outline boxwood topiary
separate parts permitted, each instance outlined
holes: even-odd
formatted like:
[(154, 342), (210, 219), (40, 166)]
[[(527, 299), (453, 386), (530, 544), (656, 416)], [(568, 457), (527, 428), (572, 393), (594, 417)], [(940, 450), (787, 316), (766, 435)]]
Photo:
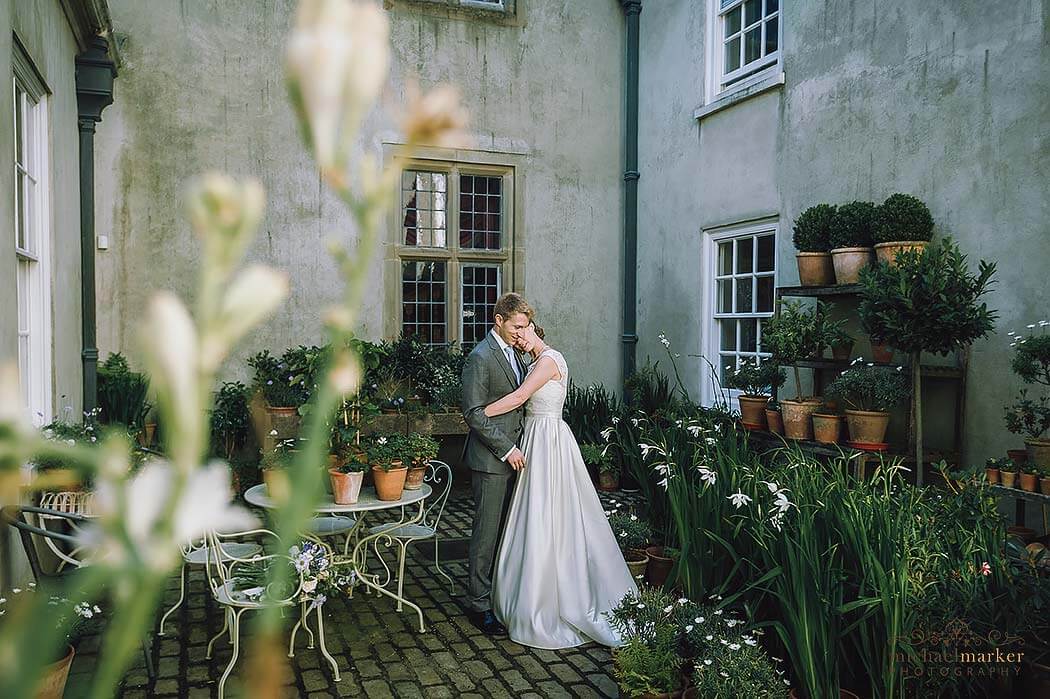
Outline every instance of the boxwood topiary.
[(797, 249), (801, 252), (827, 252), (830, 248), (829, 236), (836, 210), (835, 206), (824, 204), (818, 204), (807, 209), (796, 219), (793, 230), (793, 241)]
[(830, 235), (831, 248), (864, 247), (871, 247), (874, 243), (873, 237), (878, 210), (875, 204), (871, 202), (854, 201), (850, 203), (839, 206), (833, 220)]
[(927, 206), (919, 199), (908, 194), (894, 193), (879, 208), (875, 231), (875, 243), (901, 241), (928, 241), (932, 238), (933, 218)]

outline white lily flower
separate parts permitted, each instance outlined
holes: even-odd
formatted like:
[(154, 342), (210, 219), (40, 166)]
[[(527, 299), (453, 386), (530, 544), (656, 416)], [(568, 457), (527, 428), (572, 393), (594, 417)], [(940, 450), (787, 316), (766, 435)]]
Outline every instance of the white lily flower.
[(747, 495), (741, 492), (739, 492), (726, 497), (737, 509), (751, 502), (751, 498)]
[(201, 410), (200, 397), (196, 391), (199, 361), (197, 346), (197, 331), (187, 309), (175, 295), (166, 291), (160, 291), (150, 301), (141, 335), (151, 381), (159, 394), (168, 397), (175, 422), (172, 428), (172, 433), (190, 437), (188, 443), (197, 443), (192, 438)]
[(614, 433), (615, 431), (613, 427), (608, 427), (599, 432), (605, 441), (609, 441)]
[(714, 471), (700, 465), (699, 470), (700, 477), (703, 482), (708, 485), (714, 485), (718, 476)]
[(698, 425), (692, 424), (688, 426), (687, 425), (686, 430), (694, 437), (698, 437), (702, 432), (702, 428)]

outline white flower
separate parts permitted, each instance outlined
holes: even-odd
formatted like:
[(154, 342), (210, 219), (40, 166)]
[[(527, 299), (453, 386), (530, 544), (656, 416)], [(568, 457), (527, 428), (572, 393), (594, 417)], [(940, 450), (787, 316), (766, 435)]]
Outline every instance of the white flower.
[(625, 537), (629, 534), (624, 530), (620, 532), (620, 537)]
[(644, 609), (645, 607), (646, 606), (642, 603), (639, 603), (635, 606), (639, 609)]
[(774, 505), (778, 510), (781, 515), (789, 509), (789, 508), (795, 506), (788, 499), (786, 495), (787, 490), (781, 490), (776, 493)]
[(704, 659), (704, 664), (708, 666), (712, 665), (712, 660), (710, 659)]
[(780, 489), (778, 485), (774, 482), (760, 481), (762, 483), (767, 486), (767, 487), (771, 493), (776, 493)]
[(699, 469), (699, 473), (702, 481), (708, 485), (714, 485), (716, 481), (717, 475), (715, 472), (707, 468), (701, 466)]
[(614, 417), (611, 418), (613, 425), (617, 425), (618, 424), (620, 420), (619, 417), (614, 416)]
[(713, 640), (713, 635), (710, 634), (705, 636), (705, 640), (709, 641)]
[(705, 440), (706, 444), (710, 445), (714, 445), (717, 444), (717, 440), (715, 438), (711, 437), (706, 437)]
[(644, 443), (640, 443), (638, 445), (642, 452), (643, 458), (648, 458), (648, 456), (653, 450), (661, 454), (665, 454), (665, 451), (659, 447), (655, 445), (651, 445)]
[(688, 602), (689, 600), (686, 598), (679, 598), (677, 601), (678, 604), (684, 604)]
[(668, 489), (668, 478), (665, 478), (658, 482), (658, 484), (666, 490)]
[(659, 335), (659, 339), (661, 343), (665, 348), (669, 348), (670, 344), (670, 343), (666, 336), (662, 333)]
[(243, 336), (267, 317), (285, 300), (289, 291), (289, 279), (287, 274), (265, 266), (256, 264), (246, 268), (232, 281), (224, 296), (219, 317), (212, 332), (206, 335), (201, 351), (201, 362), (203, 367), (209, 370), (217, 369), (229, 351)]
[(637, 418), (631, 418), (630, 422), (631, 422), (634, 427), (638, 427), (639, 426), (639, 422)]
[(12, 588), (12, 592), (16, 594), (20, 594), (22, 591), (22, 589), (20, 588)]
[(694, 438), (700, 435), (703, 429), (698, 425), (692, 424), (688, 426), (687, 425), (686, 429)]
[(1029, 329), (1033, 329), (1036, 327), (1035, 324), (1028, 324), (1026, 327)]
[(669, 612), (673, 611), (673, 604), (672, 606), (668, 606), (662, 611), (665, 613), (671, 613)]
[(313, 592), (316, 588), (318, 583), (317, 579), (308, 579), (303, 581), (302, 587), (302, 591), (308, 594)]
[(735, 651), (741, 649), (741, 645), (737, 643), (733, 643), (728, 645), (729, 649)]
[(377, 439), (377, 443), (381, 445), (385, 445), (387, 442), (387, 438), (382, 436)]
[(739, 492), (727, 497), (737, 509), (751, 502), (751, 498), (743, 493)]
[(609, 441), (615, 432), (614, 427), (607, 427), (601, 431), (601, 435), (605, 441)]
[(638, 517), (636, 515), (632, 514), (631, 516), (630, 514), (630, 521), (638, 521)]
[(723, 610), (719, 609), (714, 611), (714, 615), (719, 616), (723, 614)]
[(744, 639), (744, 641), (747, 645), (752, 646), (757, 646), (757, 640), (749, 637)]
[(694, 621), (696, 624), (700, 624), (704, 622), (705, 618), (701, 616), (695, 618)]

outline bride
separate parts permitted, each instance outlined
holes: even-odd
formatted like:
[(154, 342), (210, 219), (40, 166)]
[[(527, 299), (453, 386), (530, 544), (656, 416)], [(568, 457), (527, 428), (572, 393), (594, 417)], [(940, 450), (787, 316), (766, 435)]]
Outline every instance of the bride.
[(595, 641), (611, 647), (622, 642), (603, 614), (615, 607), (626, 593), (638, 590), (620, 552), (572, 432), (561, 416), (568, 386), (568, 368), (562, 355), (543, 342), (543, 329), (531, 325), (518, 336), (517, 347), (534, 357), (526, 378), (516, 390), (484, 408), (486, 417), (498, 416), (527, 404), (522, 446), (526, 462), (514, 492), (496, 564), (493, 603), (494, 612), (516, 643), (544, 649), (568, 648)]

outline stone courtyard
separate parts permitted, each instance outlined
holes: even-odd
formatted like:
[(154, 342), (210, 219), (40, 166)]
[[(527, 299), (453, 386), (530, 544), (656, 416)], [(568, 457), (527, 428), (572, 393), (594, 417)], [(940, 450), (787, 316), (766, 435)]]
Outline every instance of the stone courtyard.
[[(461, 606), (467, 576), (466, 553), (473, 503), (469, 492), (455, 491), (451, 496), (442, 521), (443, 555), (451, 558), (441, 566), (455, 581), (455, 595), (451, 594), (446, 580), (433, 572), (432, 546), (414, 545), (406, 569), (405, 597), (422, 607), (427, 630), (419, 634), (413, 610), (397, 612), (393, 600), (355, 592), (355, 597), (329, 600), (324, 608), (327, 648), (340, 665), (341, 682), (334, 682), (329, 667), (318, 648), (307, 649), (307, 634), (298, 634), (286, 697), (423, 697), (427, 699), (445, 697), (618, 697), (608, 649), (596, 644), (556, 651), (535, 649), (483, 635), (468, 622)], [(233, 648), (223, 640), (217, 642), (212, 660), (205, 659), (207, 641), (223, 627), (222, 609), (208, 595), (203, 569), (190, 569), (185, 604), (167, 620), (164, 637), (154, 635), (152, 652), (157, 678), (149, 680), (141, 652), (137, 655), (119, 696), (129, 699), (143, 697), (214, 697)], [(98, 646), (98, 637), (84, 640), (72, 666), (67, 692), (73, 693), (90, 678)], [(226, 687), (227, 696), (246, 696), (240, 683), (246, 663), (243, 649)], [(161, 610), (167, 610), (179, 598), (178, 578), (171, 579)], [(243, 641), (251, 635), (251, 614), (246, 612)], [(603, 505), (624, 496), (601, 494)]]

